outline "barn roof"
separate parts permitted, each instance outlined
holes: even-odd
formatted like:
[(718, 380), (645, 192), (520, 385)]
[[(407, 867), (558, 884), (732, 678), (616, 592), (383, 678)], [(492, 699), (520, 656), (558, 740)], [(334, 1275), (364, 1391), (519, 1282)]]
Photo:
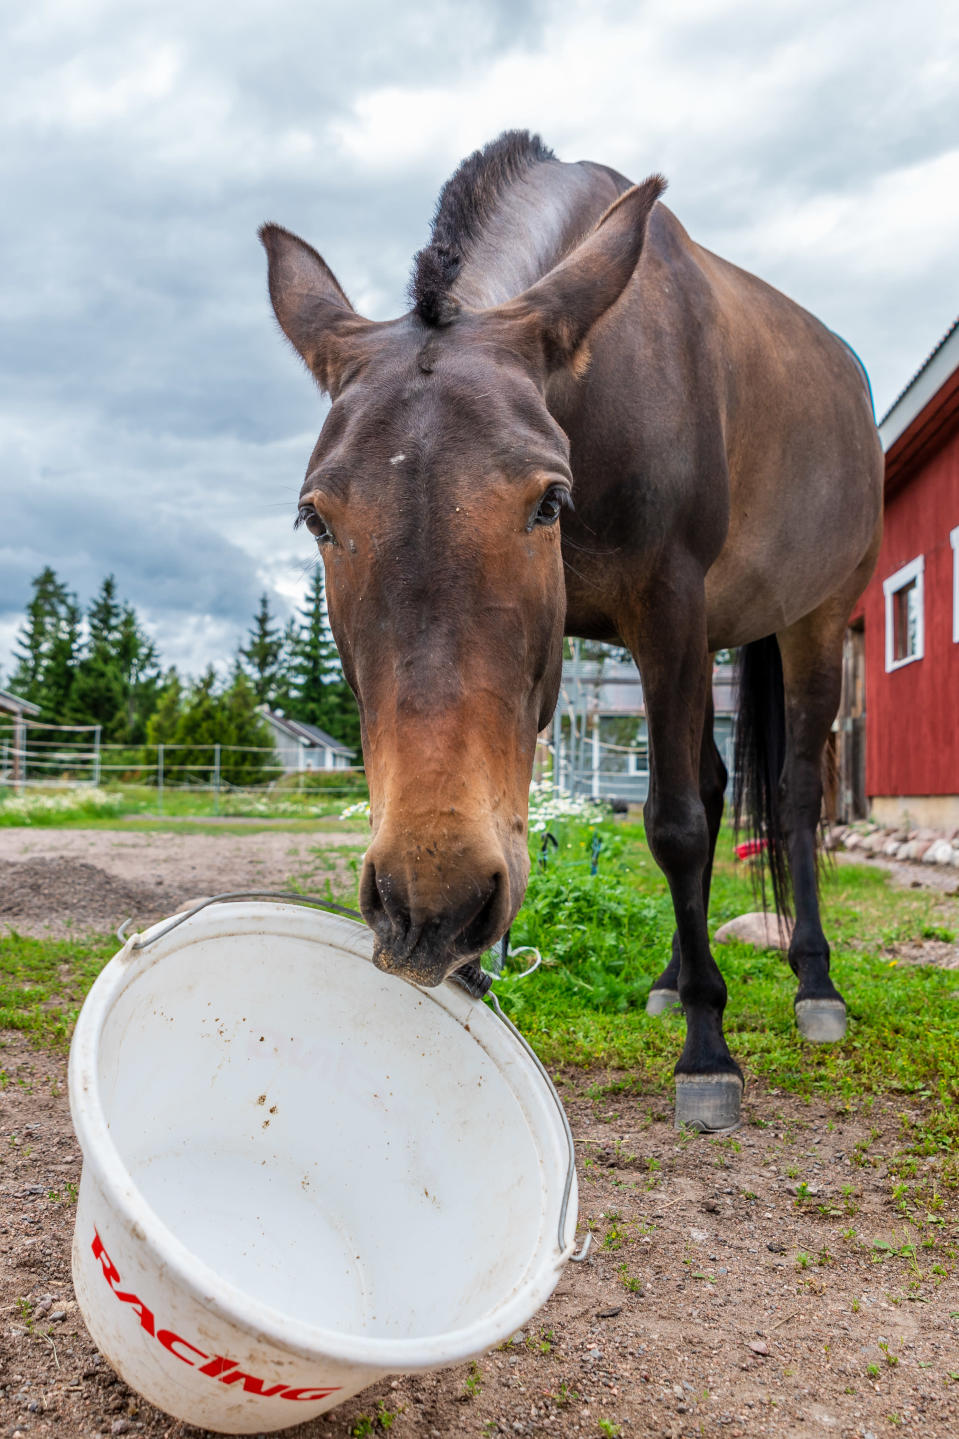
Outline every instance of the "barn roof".
[(879, 431), (886, 457), (886, 491), (898, 486), (928, 453), (939, 446), (959, 420), (959, 318), (952, 325), (880, 421)]

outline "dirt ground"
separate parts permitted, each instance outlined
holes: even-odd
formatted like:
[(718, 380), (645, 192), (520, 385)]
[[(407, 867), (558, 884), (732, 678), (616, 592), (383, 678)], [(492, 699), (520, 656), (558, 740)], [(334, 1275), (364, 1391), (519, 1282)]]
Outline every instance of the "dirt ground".
[[(747, 1091), (743, 1129), (727, 1140), (680, 1136), (673, 1130), (669, 1095), (633, 1095), (618, 1074), (571, 1072), (557, 1076), (578, 1145), (581, 1226), (595, 1233), (586, 1262), (568, 1266), (551, 1301), (512, 1342), (467, 1368), (384, 1381), (321, 1419), (285, 1432), (303, 1439), (392, 1434), (401, 1439), (444, 1439), (457, 1435), (628, 1436), (787, 1436), (877, 1439), (900, 1433), (951, 1439), (959, 1433), (959, 1294), (954, 1259), (959, 1230), (954, 1195), (936, 1193), (934, 1158), (918, 1162), (929, 1211), (913, 1228), (887, 1168), (911, 1102), (901, 1097), (850, 1114), (840, 1102), (803, 1101), (754, 1084)], [(147, 1439), (195, 1439), (203, 1432), (172, 1420), (138, 1399), (96, 1354), (72, 1298), (69, 1254), (81, 1156), (69, 1122), (65, 1059), (4, 1031), (0, 1044), (0, 1437), (143, 1435)], [(151, 873), (161, 864), (165, 901), (249, 882), (272, 888), (313, 862), (318, 835), (197, 836), (96, 832), (88, 845), (73, 831), (0, 831), (0, 923), (5, 917), (3, 863), (89, 864), (147, 900)], [(87, 911), (72, 915), (60, 891), (59, 920), (88, 928)], [(336, 833), (337, 845), (362, 839)]]
[(9, 926), (26, 935), (57, 937), (89, 931), (111, 931), (130, 917), (139, 928), (170, 914), (197, 897), (248, 889), (282, 889), (293, 880), (302, 888), (317, 891), (365, 848), (365, 835), (342, 830), (308, 833), (269, 831), (209, 834), (42, 828), (35, 829), (0, 828), (0, 934)]

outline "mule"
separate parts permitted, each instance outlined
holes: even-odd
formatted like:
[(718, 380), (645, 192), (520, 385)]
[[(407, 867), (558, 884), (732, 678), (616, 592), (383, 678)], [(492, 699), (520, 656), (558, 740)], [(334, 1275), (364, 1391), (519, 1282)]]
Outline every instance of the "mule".
[(785, 905), (790, 874), (796, 912), (788, 959), (797, 977), (796, 1021), (809, 1040), (839, 1039), (846, 1008), (832, 981), (817, 899), (816, 848), (824, 744), (839, 703), (843, 630), (874, 565), (880, 540), (883, 462), (865, 374), (844, 342), (780, 292), (696, 244), (661, 200), (665, 181), (655, 175), (638, 185), (597, 162), (561, 163), (537, 137), (510, 131), (464, 161), (441, 192), (429, 244), (415, 257), (408, 314), (378, 324), (358, 316), (323, 259), (307, 243), (272, 223), (262, 228), (274, 314), (331, 404), (302, 483), (298, 514), (322, 553), (331, 627), (359, 706), (373, 833), (363, 867), (359, 897), (380, 968), (431, 987), (478, 956), (510, 927), (528, 882), (527, 798), (536, 742), (557, 702), (564, 634), (629, 646), (641, 672), (649, 733), (650, 789), (644, 812), (648, 844), (670, 887), (677, 922), (672, 956), (649, 996), (653, 1012), (681, 1003), (687, 1034), (676, 1068), (676, 1121), (715, 1131), (738, 1123), (743, 1080), (722, 1032), (727, 989), (710, 951), (707, 917), (711, 868), (727, 777), (712, 738), (711, 657), (718, 648), (744, 647), (741, 779), (769, 849), (777, 903)]

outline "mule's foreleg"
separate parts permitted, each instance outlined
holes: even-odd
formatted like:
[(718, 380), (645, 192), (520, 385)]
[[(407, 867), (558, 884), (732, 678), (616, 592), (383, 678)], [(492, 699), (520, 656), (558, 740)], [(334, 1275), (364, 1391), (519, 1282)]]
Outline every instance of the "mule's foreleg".
[(828, 612), (811, 616), (779, 637), (785, 690), (786, 754), (780, 789), (780, 804), (794, 896), (795, 923), (788, 954), (789, 963), (799, 981), (795, 1002), (797, 1026), (806, 1039), (825, 1043), (843, 1038), (846, 1028), (846, 1006), (830, 975), (830, 948), (822, 928), (818, 897), (816, 840), (822, 805), (822, 766), (825, 744), (840, 701), (842, 630)]
[[(711, 685), (708, 692), (700, 755), (699, 789), (706, 816), (709, 838), (709, 855), (703, 876), (703, 898), (705, 911), (708, 917), (709, 900), (714, 853), (722, 818), (728, 773), (715, 742), (713, 731), (714, 719)], [(647, 1013), (656, 1016), (681, 1008), (678, 991), (678, 982), (681, 956), (678, 929), (673, 935), (670, 961), (662, 973), (654, 982), (647, 1001)]]
[(651, 852), (667, 878), (673, 902), (680, 952), (677, 988), (686, 1019), (686, 1041), (676, 1068), (676, 1122), (710, 1132), (738, 1125), (744, 1080), (727, 1047), (722, 1025), (727, 989), (710, 951), (706, 918), (705, 893), (712, 848), (709, 819), (700, 792), (700, 759), (710, 671), (701, 588), (691, 585), (681, 598), (666, 590), (667, 605), (644, 606), (642, 628), (635, 650), (643, 681), (650, 747), (650, 790), (644, 813)]

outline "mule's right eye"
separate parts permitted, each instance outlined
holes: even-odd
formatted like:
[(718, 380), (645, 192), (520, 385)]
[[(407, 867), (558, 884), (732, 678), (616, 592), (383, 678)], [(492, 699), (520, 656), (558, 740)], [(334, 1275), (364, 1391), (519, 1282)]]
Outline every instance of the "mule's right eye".
[(303, 523), (314, 537), (319, 545), (334, 541), (333, 535), (326, 523), (318, 513), (313, 505), (300, 505), (298, 512), (296, 527)]

